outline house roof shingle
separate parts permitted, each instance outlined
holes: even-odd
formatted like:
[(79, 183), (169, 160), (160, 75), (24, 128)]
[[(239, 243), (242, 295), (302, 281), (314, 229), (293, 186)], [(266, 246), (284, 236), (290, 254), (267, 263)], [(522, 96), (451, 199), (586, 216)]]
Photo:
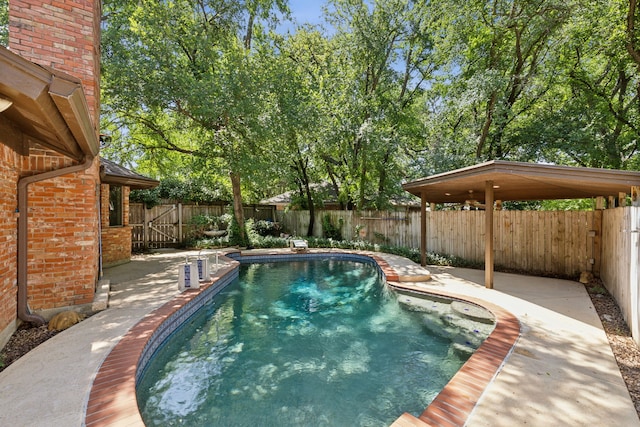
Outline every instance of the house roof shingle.
[(133, 189), (148, 189), (153, 188), (159, 185), (159, 181), (136, 173), (112, 161), (100, 157), (101, 169), (100, 171), (101, 181), (106, 184), (126, 185)]

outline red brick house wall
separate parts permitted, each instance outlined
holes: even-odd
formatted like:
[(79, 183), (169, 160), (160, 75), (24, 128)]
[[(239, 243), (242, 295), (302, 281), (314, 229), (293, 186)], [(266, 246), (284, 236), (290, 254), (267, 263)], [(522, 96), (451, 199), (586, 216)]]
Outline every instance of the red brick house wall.
[[(3, 144), (0, 144), (0, 331), (4, 330), (16, 317), (17, 303), (17, 278), (16, 274), (17, 266), (17, 216), (15, 212), (16, 208), (16, 187), (19, 171), (20, 156)], [(2, 136), (0, 136), (0, 142), (2, 142)], [(0, 347), (2, 342), (0, 339)]]
[[(96, 158), (92, 167), (82, 173), (78, 173), (32, 184), (29, 188), (29, 198), (28, 249), (29, 253), (28, 274), (28, 285), (29, 307), (35, 311), (92, 303), (98, 276), (99, 242), (98, 216), (99, 166)], [(35, 165), (44, 164), (44, 170), (58, 169), (62, 166), (72, 166), (72, 161), (49, 151), (32, 149), (28, 159), (30, 171), (34, 170)]]
[(123, 226), (110, 226), (109, 221), (109, 184), (101, 184), (101, 206), (102, 254), (103, 266), (107, 267), (129, 261), (131, 256), (131, 252), (132, 228), (129, 224), (129, 199), (130, 187), (126, 186), (122, 186), (123, 192), (122, 196), (123, 208)]
[[(92, 166), (85, 171), (40, 182), (29, 185), (28, 228), (28, 305), (34, 311), (38, 311), (91, 303), (98, 278), (99, 246), (99, 212), (100, 190), (99, 161), (97, 156)], [(99, 119), (99, 41), (100, 0), (10, 0), (9, 5), (9, 49), (27, 60), (80, 78), (97, 135)], [(19, 178), (76, 164), (73, 160), (38, 146), (30, 146), (29, 156), (21, 156), (4, 144), (0, 144), (0, 348), (3, 337), (16, 321), (17, 277), (17, 185)]]

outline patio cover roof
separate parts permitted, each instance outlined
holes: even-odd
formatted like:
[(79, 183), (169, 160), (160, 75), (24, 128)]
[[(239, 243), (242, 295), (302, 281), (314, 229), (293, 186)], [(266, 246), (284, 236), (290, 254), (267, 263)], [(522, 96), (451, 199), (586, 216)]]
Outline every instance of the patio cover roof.
[(402, 185), (405, 190), (419, 197), (423, 195), (428, 203), (463, 203), (471, 198), (480, 202), (485, 202), (485, 183), (491, 180), (494, 193), (493, 200), (537, 200), (590, 198), (600, 196), (617, 196), (620, 192), (630, 194), (632, 186), (640, 186), (640, 172), (592, 168), (574, 167), (494, 160), (412, 181)]
[[(421, 245), (422, 265), (426, 264), (426, 203), (463, 203), (467, 200), (475, 200), (493, 208), (494, 200), (531, 200), (588, 198), (602, 196), (617, 196), (631, 193), (633, 204), (637, 206), (640, 192), (640, 172), (537, 164), (495, 160), (413, 181), (402, 185), (406, 191), (421, 197)], [(494, 256), (493, 221), (494, 209), (485, 209), (485, 286), (493, 289)]]

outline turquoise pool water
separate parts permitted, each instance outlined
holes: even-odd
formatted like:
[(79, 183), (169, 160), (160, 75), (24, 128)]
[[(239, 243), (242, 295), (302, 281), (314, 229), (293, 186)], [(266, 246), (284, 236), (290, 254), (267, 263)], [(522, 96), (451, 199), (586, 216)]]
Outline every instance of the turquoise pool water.
[(448, 302), (390, 292), (385, 286), (375, 264), (331, 259), (297, 262), (258, 263), (241, 266), (240, 276), (186, 322), (160, 347), (146, 367), (137, 387), (140, 411), (147, 426), (387, 426), (405, 411), (419, 416), (492, 329), (492, 325), (455, 315)]

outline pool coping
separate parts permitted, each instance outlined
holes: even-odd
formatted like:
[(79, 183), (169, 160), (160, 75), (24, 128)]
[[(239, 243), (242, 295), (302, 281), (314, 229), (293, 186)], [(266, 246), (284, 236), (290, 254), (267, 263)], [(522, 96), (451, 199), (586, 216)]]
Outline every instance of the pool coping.
[[(401, 282), (398, 272), (379, 254), (359, 251), (335, 251), (331, 250), (292, 255), (297, 259), (304, 259), (306, 255), (353, 255), (370, 258), (377, 264), (391, 287), (464, 301), (486, 308), (495, 316), (496, 324), (494, 330), (418, 418), (405, 412), (393, 423), (392, 427), (427, 426), (463, 426), (487, 386), (499, 372), (520, 335), (520, 324), (517, 318), (502, 307), (477, 298), (457, 295), (446, 291), (426, 289), (413, 283)], [(101, 365), (93, 382), (85, 413), (84, 425), (90, 427), (113, 426), (145, 426), (137, 405), (135, 386), (141, 359), (154, 351), (149, 348), (150, 341), (167, 320), (175, 321), (176, 316), (190, 316), (188, 309), (190, 302), (209, 293), (215, 293), (224, 287), (230, 276), (237, 272), (239, 261), (223, 255), (222, 260), (227, 264), (211, 274), (211, 280), (201, 284), (200, 288), (185, 291), (147, 315), (128, 331), (107, 356)], [(265, 252), (253, 257), (292, 257), (281, 252)]]

